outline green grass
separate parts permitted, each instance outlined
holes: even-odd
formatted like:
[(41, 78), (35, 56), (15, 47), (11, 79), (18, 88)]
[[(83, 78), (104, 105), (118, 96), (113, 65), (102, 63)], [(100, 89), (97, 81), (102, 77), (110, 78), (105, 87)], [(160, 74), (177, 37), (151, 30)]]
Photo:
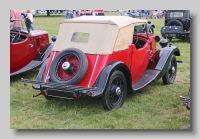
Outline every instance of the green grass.
[[(105, 111), (102, 106), (101, 102), (99, 98), (83, 98), (76, 101), (61, 99), (56, 99), (48, 101), (42, 96), (34, 98), (31, 96), (39, 91), (32, 89), (30, 84), (27, 86), (23, 86), (23, 83), (19, 80), (22, 78), (35, 79), (39, 69), (37, 69), (10, 78), (10, 128), (13, 129), (190, 129), (190, 112), (182, 104), (179, 99), (179, 95), (186, 96), (190, 86), (190, 44), (184, 40), (173, 39), (173, 45), (178, 46), (181, 52), (181, 56), (176, 58), (183, 60), (183, 63), (178, 63), (178, 69), (176, 79), (173, 85), (163, 85), (162, 80), (159, 80), (155, 83), (153, 83), (139, 91), (133, 92), (128, 92), (127, 98), (124, 104), (121, 108), (110, 111)], [(49, 32), (49, 38), (58, 33), (59, 27), (59, 22), (63, 19), (65, 19), (65, 15), (59, 15), (55, 16), (51, 15), (50, 17), (44, 16), (35, 16), (35, 29), (43, 29)], [(164, 19), (153, 19), (152, 22), (156, 25), (155, 34), (160, 36), (160, 29), (164, 24)], [(157, 48), (160, 48), (159, 44), (157, 44)], [(113, 14), (120, 15), (117, 13), (111, 13)]]

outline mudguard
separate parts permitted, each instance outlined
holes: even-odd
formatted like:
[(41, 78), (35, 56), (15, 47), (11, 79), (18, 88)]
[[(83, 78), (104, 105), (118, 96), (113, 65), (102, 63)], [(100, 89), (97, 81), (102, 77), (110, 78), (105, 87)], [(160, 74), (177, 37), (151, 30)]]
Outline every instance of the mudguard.
[(34, 60), (39, 60), (43, 61), (48, 58), (51, 52), (51, 51), (55, 44), (55, 42), (51, 42), (53, 43), (50, 43), (48, 47), (42, 51), (38, 53), (38, 54)]
[(94, 84), (93, 87), (97, 87), (97, 91), (94, 92), (92, 96), (93, 97), (98, 97), (102, 95), (103, 95), (103, 93), (106, 88), (107, 82), (108, 82), (111, 75), (112, 75), (113, 71), (118, 70), (123, 71), (121, 72), (125, 75), (127, 82), (127, 88), (130, 89), (131, 89), (131, 74), (128, 67), (122, 62), (120, 61), (114, 61), (112, 62), (105, 67), (100, 74)]
[[(40, 69), (36, 78), (36, 81), (44, 81), (44, 74), (48, 60), (50, 59), (48, 57), (43, 63), (40, 68)], [(40, 90), (40, 85), (36, 84), (32, 84), (32, 88), (38, 90)]]
[[(52, 43), (51, 43), (49, 47), (45, 50), (43, 51), (45, 51), (42, 56), (41, 56), (37, 56), (41, 58), (42, 57), (43, 60), (41, 61), (44, 61), (41, 66), (38, 74), (36, 78), (36, 81), (43, 81), (43, 78), (47, 63), (49, 58), (48, 58), (51, 52), (51, 51), (55, 44), (55, 42), (54, 42)], [(36, 84), (34, 84), (33, 83), (32, 88), (35, 89), (39, 90), (40, 88), (40, 86)]]
[(180, 52), (179, 48), (178, 48), (175, 46), (167, 46), (169, 47), (160, 48), (159, 51), (159, 60), (155, 68), (156, 70), (160, 70), (160, 73), (158, 77), (156, 78), (159, 79), (163, 76), (164, 76), (165, 73), (168, 68), (168, 64), (172, 55), (174, 54), (176, 56), (180, 56)]

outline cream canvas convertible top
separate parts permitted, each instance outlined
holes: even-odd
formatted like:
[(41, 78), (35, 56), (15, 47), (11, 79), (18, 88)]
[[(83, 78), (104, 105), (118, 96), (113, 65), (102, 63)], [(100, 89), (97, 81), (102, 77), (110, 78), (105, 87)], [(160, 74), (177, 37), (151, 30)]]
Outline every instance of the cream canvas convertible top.
[[(114, 51), (116, 51), (123, 50), (128, 48), (128, 45), (132, 43), (134, 27), (136, 25), (144, 24), (148, 21), (146, 20), (137, 19), (126, 16), (82, 16), (77, 18), (69, 19), (65, 19), (61, 21), (59, 31), (55, 45), (53, 49), (53, 51), (61, 51), (64, 49), (72, 47), (77, 48), (84, 52), (84, 53), (95, 54), (110, 54)], [(81, 41), (82, 38), (85, 41)], [(76, 40), (78, 41), (73, 41)]]

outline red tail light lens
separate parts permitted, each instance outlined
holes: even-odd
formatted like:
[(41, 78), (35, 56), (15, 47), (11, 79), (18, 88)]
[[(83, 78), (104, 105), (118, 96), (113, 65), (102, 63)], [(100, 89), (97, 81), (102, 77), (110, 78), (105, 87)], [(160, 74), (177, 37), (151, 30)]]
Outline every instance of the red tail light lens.
[(43, 96), (46, 96), (47, 94), (47, 92), (43, 90), (42, 93)]
[(73, 100), (77, 100), (77, 95), (75, 94), (73, 94)]
[(187, 103), (182, 104), (184, 105), (185, 108), (187, 105)]

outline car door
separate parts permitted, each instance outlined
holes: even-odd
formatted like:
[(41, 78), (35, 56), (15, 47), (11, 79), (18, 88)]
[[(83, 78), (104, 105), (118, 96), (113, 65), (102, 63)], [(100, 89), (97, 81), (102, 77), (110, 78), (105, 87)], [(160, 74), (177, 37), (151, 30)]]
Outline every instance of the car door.
[(34, 46), (32, 42), (27, 34), (20, 34), (20, 37), (23, 38), (23, 39), (18, 42), (10, 42), (10, 71), (11, 73), (16, 71), (27, 65), (29, 63), (34, 59), (36, 55), (36, 51)]
[[(137, 35), (138, 38), (137, 42), (138, 44), (133, 44), (133, 50), (131, 58), (131, 65), (130, 69), (131, 69), (132, 80), (132, 84), (134, 83), (143, 75), (147, 68), (151, 54), (150, 45), (150, 39), (149, 41), (148, 37), (146, 33), (140, 33), (140, 31)], [(139, 44), (142, 46), (138, 47), (136, 46)]]

